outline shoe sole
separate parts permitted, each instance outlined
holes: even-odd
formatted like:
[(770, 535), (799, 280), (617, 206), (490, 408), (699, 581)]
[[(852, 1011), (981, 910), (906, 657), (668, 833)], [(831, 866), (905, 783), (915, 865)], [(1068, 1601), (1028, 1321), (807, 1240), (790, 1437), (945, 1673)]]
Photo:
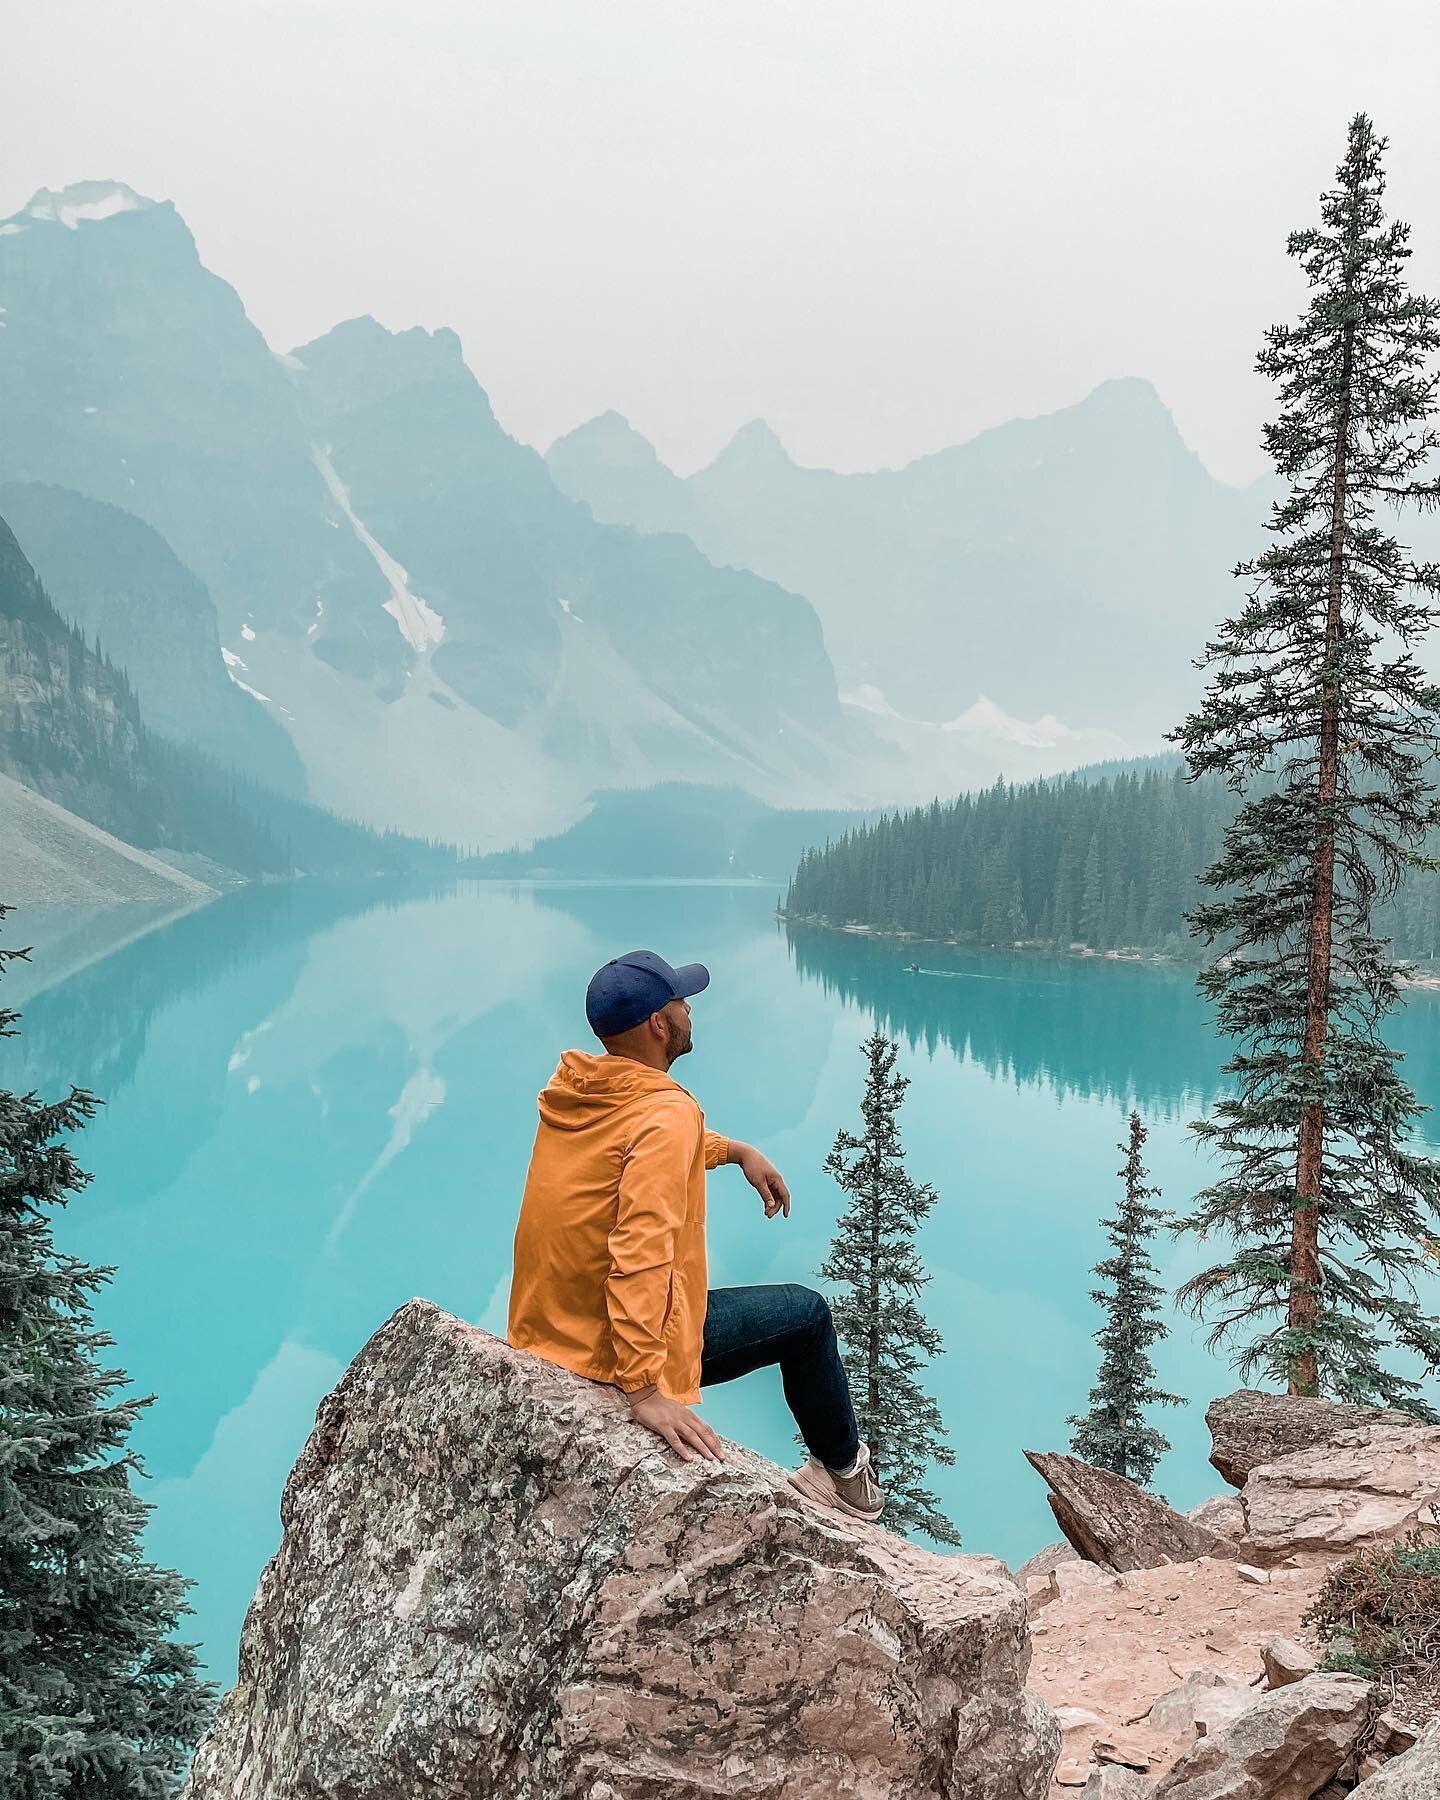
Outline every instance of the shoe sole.
[(863, 1522), (877, 1522), (883, 1512), (883, 1506), (872, 1510), (860, 1509), (846, 1502), (834, 1489), (833, 1485), (807, 1467), (791, 1473), (787, 1477), (789, 1485), (807, 1499), (826, 1508)]

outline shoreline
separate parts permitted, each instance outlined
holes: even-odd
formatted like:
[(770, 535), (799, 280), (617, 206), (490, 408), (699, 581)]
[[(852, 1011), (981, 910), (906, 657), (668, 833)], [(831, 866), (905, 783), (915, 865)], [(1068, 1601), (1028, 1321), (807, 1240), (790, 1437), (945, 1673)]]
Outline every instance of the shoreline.
[[(1007, 944), (966, 941), (955, 938), (930, 938), (902, 929), (888, 929), (862, 923), (837, 924), (816, 915), (789, 915), (781, 908), (776, 908), (773, 917), (782, 924), (883, 942), (985, 953), (996, 952), (1062, 960), (1090, 960), (1198, 971), (1203, 965), (1167, 952), (1119, 949), (1101, 950), (1076, 942), (1066, 946), (1033, 940), (1017, 940)], [(1440, 992), (1440, 966), (1423, 968), (1413, 963), (1396, 984), (1401, 991)]]

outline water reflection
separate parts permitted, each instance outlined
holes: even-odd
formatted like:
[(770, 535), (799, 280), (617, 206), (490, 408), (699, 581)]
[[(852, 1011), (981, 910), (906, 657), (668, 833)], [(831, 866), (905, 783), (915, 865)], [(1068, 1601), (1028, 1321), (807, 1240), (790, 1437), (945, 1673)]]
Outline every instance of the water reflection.
[[(889, 1033), (932, 1055), (940, 1044), (1016, 1086), (1046, 1087), (1059, 1096), (1137, 1104), (1146, 1116), (1172, 1118), (1204, 1107), (1218, 1090), (1217, 1048), (1189, 970), (1165, 965), (907, 945), (856, 934), (792, 926), (786, 932), (795, 967), (839, 1001), (872, 1013)], [(920, 973), (906, 972), (910, 961), (921, 964)]]

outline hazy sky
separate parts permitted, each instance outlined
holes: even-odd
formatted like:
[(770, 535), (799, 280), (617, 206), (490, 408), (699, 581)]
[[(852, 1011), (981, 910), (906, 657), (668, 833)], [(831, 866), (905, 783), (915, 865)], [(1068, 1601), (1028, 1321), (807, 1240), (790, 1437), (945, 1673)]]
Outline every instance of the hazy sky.
[(853, 469), (898, 463), (1008, 418), (1066, 405), (1114, 374), (1150, 377), (1209, 466), (1232, 481), (1258, 474), (1266, 389), (1250, 368), (1263, 326), (1296, 310), (1300, 291), (1282, 247), (1334, 170), (1350, 112), (1365, 107), (1390, 137), (1391, 201), (1415, 227), (1415, 281), (1440, 291), (1440, 9), (1426, 0), (930, 0), (196, 0), (0, 0), (0, 216), (21, 206), (36, 187), (111, 176), (180, 206), (207, 264), (235, 284), (270, 343), (284, 350), (364, 311), (392, 327), (454, 325), (506, 428), (539, 446), (599, 410), (617, 407), (682, 471), (704, 463), (747, 418), (765, 416), (800, 461)]

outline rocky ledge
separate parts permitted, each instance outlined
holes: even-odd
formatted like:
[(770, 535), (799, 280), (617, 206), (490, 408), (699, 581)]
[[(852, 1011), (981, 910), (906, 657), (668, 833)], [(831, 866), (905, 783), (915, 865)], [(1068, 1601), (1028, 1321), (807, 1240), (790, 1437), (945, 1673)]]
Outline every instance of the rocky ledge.
[(1243, 1390), (1211, 1405), (1212, 1462), (1241, 1492), (1209, 1500), (1184, 1517), (1121, 1477), (1060, 1455), (1026, 1454), (1050, 1486), (1052, 1510), (1068, 1541), (1041, 1552), (1019, 1571), (1031, 1611), (1036, 1654), (1030, 1685), (1055, 1708), (1065, 1738), (1054, 1794), (1084, 1788), (1086, 1800), (1408, 1800), (1440, 1800), (1440, 1719), (1430, 1719), (1440, 1689), (1432, 1681), (1392, 1700), (1355, 1675), (1323, 1670), (1304, 1618), (1332, 1568), (1358, 1551), (1377, 1551), (1440, 1520), (1440, 1431), (1397, 1413)]
[(420, 1301), (409, 1302), (371, 1339), (328, 1400), (284, 1491), (282, 1546), (264, 1573), (243, 1630), (239, 1678), (196, 1758), (186, 1793), (193, 1800), (711, 1800), (1041, 1800), (1059, 1753), (1060, 1731), (1048, 1708), (1024, 1690), (1031, 1650), (1023, 1594), (992, 1558), (932, 1554), (883, 1531), (817, 1511), (794, 1494), (778, 1467), (736, 1448), (722, 1465), (682, 1464), (631, 1419), (615, 1391), (572, 1376)]

